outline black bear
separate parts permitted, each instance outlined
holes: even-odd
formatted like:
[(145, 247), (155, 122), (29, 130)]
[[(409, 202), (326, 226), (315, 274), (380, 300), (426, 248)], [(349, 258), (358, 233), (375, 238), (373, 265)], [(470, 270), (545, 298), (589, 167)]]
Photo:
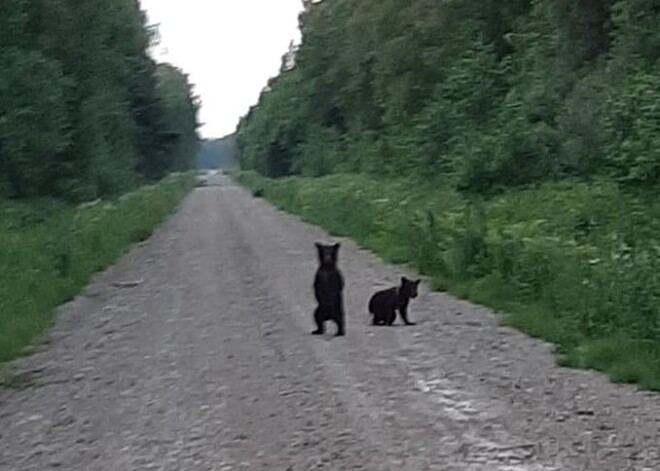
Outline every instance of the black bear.
[(343, 293), (344, 281), (341, 273), (337, 267), (338, 252), (340, 247), (339, 243), (332, 245), (324, 245), (316, 243), (320, 265), (316, 273), (314, 281), (314, 292), (318, 305), (314, 313), (314, 317), (317, 327), (312, 333), (314, 335), (321, 335), (325, 332), (324, 325), (325, 321), (334, 321), (337, 326), (336, 336), (341, 336), (345, 335), (345, 325), (343, 299)]
[(409, 300), (417, 297), (417, 289), (421, 280), (410, 280), (405, 277), (401, 277), (401, 286), (391, 288), (377, 292), (371, 297), (368, 307), (369, 311), (373, 316), (372, 325), (385, 325), (390, 326), (394, 323), (396, 316), (397, 309), (406, 325), (415, 325), (415, 323), (410, 321), (407, 316), (407, 309)]

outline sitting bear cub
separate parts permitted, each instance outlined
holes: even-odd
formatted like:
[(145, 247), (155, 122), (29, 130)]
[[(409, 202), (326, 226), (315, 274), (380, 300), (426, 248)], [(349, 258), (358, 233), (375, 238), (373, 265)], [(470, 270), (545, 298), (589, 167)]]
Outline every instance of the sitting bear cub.
[(406, 325), (415, 325), (415, 323), (408, 320), (407, 311), (409, 300), (417, 297), (417, 289), (421, 280), (410, 280), (405, 277), (401, 277), (401, 286), (391, 288), (377, 292), (371, 298), (369, 302), (369, 311), (373, 316), (372, 325), (385, 325), (390, 326), (394, 323), (396, 316), (397, 309)]
[(336, 337), (345, 335), (345, 325), (343, 301), (343, 293), (344, 281), (341, 273), (337, 267), (338, 252), (340, 247), (339, 243), (332, 245), (324, 245), (316, 243), (320, 265), (316, 273), (314, 281), (314, 292), (318, 305), (314, 313), (314, 317), (317, 327), (312, 333), (314, 335), (321, 335), (325, 332), (324, 325), (325, 321), (332, 321), (336, 323), (337, 327)]

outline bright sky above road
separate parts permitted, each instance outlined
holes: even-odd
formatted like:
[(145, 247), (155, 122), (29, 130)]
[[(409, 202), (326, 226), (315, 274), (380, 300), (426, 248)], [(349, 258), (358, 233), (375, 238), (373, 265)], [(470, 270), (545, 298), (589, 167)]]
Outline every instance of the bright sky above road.
[(269, 78), (277, 74), (282, 56), (287, 50), (291, 40), (299, 41), (297, 17), (302, 8), (302, 0), (141, 0), (142, 7), (146, 10), (151, 24), (159, 24), (161, 42), (154, 52), (155, 59), (169, 62), (183, 69), (195, 86), (195, 92), (203, 101), (200, 119), (204, 125), (201, 130), (202, 136), (209, 138), (221, 137), (234, 131), (238, 120), (258, 98), (259, 94)]

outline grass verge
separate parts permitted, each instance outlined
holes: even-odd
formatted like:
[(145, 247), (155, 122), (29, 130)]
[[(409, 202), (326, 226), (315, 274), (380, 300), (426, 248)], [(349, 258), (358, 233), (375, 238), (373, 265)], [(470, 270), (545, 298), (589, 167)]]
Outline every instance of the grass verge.
[(157, 184), (140, 188), (113, 201), (88, 203), (75, 207), (52, 201), (14, 202), (0, 202), (0, 327), (0, 362), (6, 362), (22, 354), (45, 331), (52, 325), (55, 307), (74, 297), (89, 281), (93, 274), (109, 266), (135, 242), (146, 240), (152, 233), (176, 207), (193, 186), (193, 176), (186, 174), (176, 174), (168, 177)]
[(275, 205), (327, 230), (334, 235), (350, 237), (389, 262), (410, 265), (427, 277), (433, 287), (493, 308), (502, 313), (505, 322), (533, 336), (545, 339), (557, 345), (560, 365), (604, 371), (613, 381), (635, 383), (646, 389), (660, 391), (660, 247), (656, 235), (660, 230), (660, 203), (625, 194), (611, 183), (557, 183), (510, 191), (487, 200), (468, 200), (454, 191), (406, 180), (378, 180), (362, 175), (334, 175), (317, 179), (301, 178), (266, 179), (251, 171), (234, 175), (239, 182), (254, 191), (259, 190)]

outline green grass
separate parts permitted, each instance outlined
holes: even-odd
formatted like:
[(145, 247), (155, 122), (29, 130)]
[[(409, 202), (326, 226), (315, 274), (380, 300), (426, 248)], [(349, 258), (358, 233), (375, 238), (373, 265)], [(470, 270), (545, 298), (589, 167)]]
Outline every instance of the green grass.
[(314, 179), (296, 177), (271, 180), (250, 172), (236, 174), (238, 181), (251, 189), (262, 188), (265, 197), (277, 206), (327, 230), (333, 235), (350, 237), (388, 262), (409, 265), (427, 277), (433, 287), (493, 308), (502, 313), (503, 321), (533, 336), (545, 339), (557, 345), (560, 365), (604, 371), (614, 381), (635, 383), (646, 389), (660, 391), (660, 243), (656, 242), (660, 229), (660, 203), (625, 194), (611, 183), (553, 183), (531, 188), (512, 190), (490, 199), (467, 200), (453, 190), (405, 180), (377, 180), (364, 175), (343, 174)]
[(74, 207), (53, 201), (12, 202), (0, 201), (0, 326), (0, 362), (8, 361), (20, 355), (53, 324), (55, 307), (74, 297), (88, 282), (93, 274), (109, 266), (135, 242), (145, 240), (152, 232), (175, 208), (192, 187), (193, 178), (186, 174), (171, 175), (156, 185), (142, 187), (111, 202), (100, 201)]

